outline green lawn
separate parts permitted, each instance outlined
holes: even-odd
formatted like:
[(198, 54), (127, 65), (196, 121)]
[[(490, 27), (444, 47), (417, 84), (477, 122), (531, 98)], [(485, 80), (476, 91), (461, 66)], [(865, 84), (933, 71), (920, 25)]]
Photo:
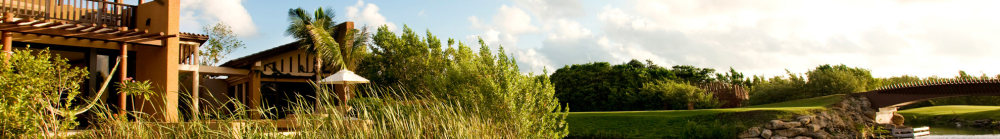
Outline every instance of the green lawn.
[(585, 138), (602, 137), (625, 138), (732, 138), (748, 126), (757, 125), (773, 119), (782, 119), (797, 115), (806, 114), (823, 109), (828, 105), (840, 101), (843, 95), (833, 95), (821, 97), (739, 108), (688, 110), (633, 111), (593, 112), (571, 112), (567, 119), (570, 129), (570, 138)]
[(904, 115), (907, 123), (912, 123), (910, 122), (925, 124), (939, 124), (935, 122), (945, 122), (950, 119), (957, 118), (969, 120), (990, 119), (1000, 119), (1000, 106), (983, 106), (961, 105), (946, 105), (944, 106), (935, 106), (916, 108), (898, 111), (898, 113)]

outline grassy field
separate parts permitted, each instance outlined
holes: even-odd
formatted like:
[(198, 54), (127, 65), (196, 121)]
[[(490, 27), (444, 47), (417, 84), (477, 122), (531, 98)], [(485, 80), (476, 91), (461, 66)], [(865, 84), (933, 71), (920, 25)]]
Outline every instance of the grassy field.
[(822, 110), (828, 105), (840, 101), (843, 96), (838, 95), (827, 96), (739, 108), (688, 110), (635, 111), (591, 112), (573, 112), (568, 116), (567, 121), (570, 125), (570, 138), (587, 138), (600, 137), (623, 138), (734, 138), (740, 132), (750, 126), (766, 122), (773, 119), (789, 118), (796, 115), (808, 114), (814, 111)]
[(941, 123), (955, 118), (968, 120), (991, 119), (1000, 119), (1000, 106), (982, 106), (960, 105), (947, 105), (943, 106), (936, 106), (916, 108), (898, 111), (898, 113), (904, 115), (907, 123), (930, 124), (948, 124), (946, 123)]

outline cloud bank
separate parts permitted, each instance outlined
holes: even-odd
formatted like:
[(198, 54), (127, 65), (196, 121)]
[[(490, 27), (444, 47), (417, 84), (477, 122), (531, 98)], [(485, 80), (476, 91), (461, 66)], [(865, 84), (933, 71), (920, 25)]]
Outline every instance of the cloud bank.
[(388, 28), (393, 31), (396, 31), (398, 28), (395, 24), (387, 21), (386, 17), (385, 17), (378, 11), (380, 10), (378, 6), (372, 3), (366, 3), (360, 0), (354, 5), (346, 7), (347, 16), (357, 23), (357, 24), (362, 25), (372, 26), (372, 29), (376, 29), (384, 25), (389, 27)]
[[(907, 74), (922, 76), (954, 76), (958, 70), (994, 75), (1000, 72), (1000, 66), (995, 62), (1000, 56), (993, 53), (1000, 52), (1000, 33), (1000, 19), (991, 13), (1000, 13), (1000, 9), (994, 8), (999, 2), (991, 1), (849, 0), (845, 1), (801, 0), (757, 1), (651, 1), (635, 0), (623, 5), (606, 5), (592, 13), (584, 12), (578, 1), (549, 1), (519, 0), (514, 6), (502, 5), (490, 23), (473, 16), (469, 18), (470, 26), (483, 32), (480, 36), (489, 41), (502, 42), (517, 58), (522, 70), (539, 73), (544, 67), (552, 71), (565, 65), (602, 61), (618, 64), (632, 59), (649, 59), (660, 65), (691, 65), (721, 69), (732, 67), (750, 74), (771, 76), (784, 74), (786, 68), (794, 72), (803, 72), (821, 64), (843, 64), (871, 69), (876, 76), (883, 77)], [(546, 36), (540, 46), (516, 46), (517, 39), (532, 34)]]
[(202, 27), (206, 25), (211, 25), (218, 22), (222, 22), (232, 27), (233, 32), (242, 36), (252, 36), (257, 34), (257, 28), (243, 4), (243, 0), (185, 0), (180, 2), (180, 19), (183, 19), (180, 23), (182, 30), (201, 30)]

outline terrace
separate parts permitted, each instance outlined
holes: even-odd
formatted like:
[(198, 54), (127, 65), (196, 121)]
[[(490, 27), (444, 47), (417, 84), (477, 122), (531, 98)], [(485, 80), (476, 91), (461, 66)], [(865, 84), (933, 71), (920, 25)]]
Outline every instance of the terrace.
[[(138, 26), (136, 15), (140, 12), (138, 6), (121, 3), (117, 0), (113, 2), (101, 0), (0, 0), (0, 20), (0, 30), (37, 35), (47, 35), (81, 39), (87, 39), (117, 42), (135, 43), (158, 46), (162, 45), (161, 39), (176, 36), (166, 34), (162, 32), (151, 32), (147, 29)], [(144, 24), (148, 25), (150, 21), (146, 20)]]

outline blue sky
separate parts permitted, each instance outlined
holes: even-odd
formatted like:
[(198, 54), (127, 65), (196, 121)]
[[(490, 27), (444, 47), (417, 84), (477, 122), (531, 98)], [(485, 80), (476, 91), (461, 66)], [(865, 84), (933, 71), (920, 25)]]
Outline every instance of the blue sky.
[(201, 26), (221, 21), (231, 25), (247, 45), (246, 49), (237, 51), (228, 58), (236, 58), (290, 42), (291, 38), (284, 35), (284, 29), (288, 26), (287, 9), (300, 7), (311, 10), (321, 7), (334, 9), (339, 21), (355, 21), (359, 25), (376, 26), (386, 24), (398, 32), (404, 24), (421, 33), (428, 29), (441, 39), (454, 38), (469, 44), (474, 43), (476, 37), (481, 37), (492, 46), (502, 45), (515, 57), (522, 71), (539, 73), (544, 68), (553, 71), (566, 65), (602, 61), (617, 64), (633, 59), (650, 60), (659, 65), (692, 65), (726, 70), (731, 67), (748, 74), (771, 76), (785, 74), (785, 69), (800, 73), (822, 64), (842, 64), (870, 69), (876, 77), (907, 75), (952, 77), (961, 69), (973, 74), (997, 75), (1000, 71), (999, 56), (994, 54), (1000, 51), (1000, 25), (998, 1), (974, 0), (942, 1), (934, 0), (782, 0), (682, 1), (678, 0), (650, 1), (640, 0), (606, 1), (543, 0), (383, 1), (311, 0), (276, 1), (256, 0), (182, 0), (181, 31), (201, 33)]

